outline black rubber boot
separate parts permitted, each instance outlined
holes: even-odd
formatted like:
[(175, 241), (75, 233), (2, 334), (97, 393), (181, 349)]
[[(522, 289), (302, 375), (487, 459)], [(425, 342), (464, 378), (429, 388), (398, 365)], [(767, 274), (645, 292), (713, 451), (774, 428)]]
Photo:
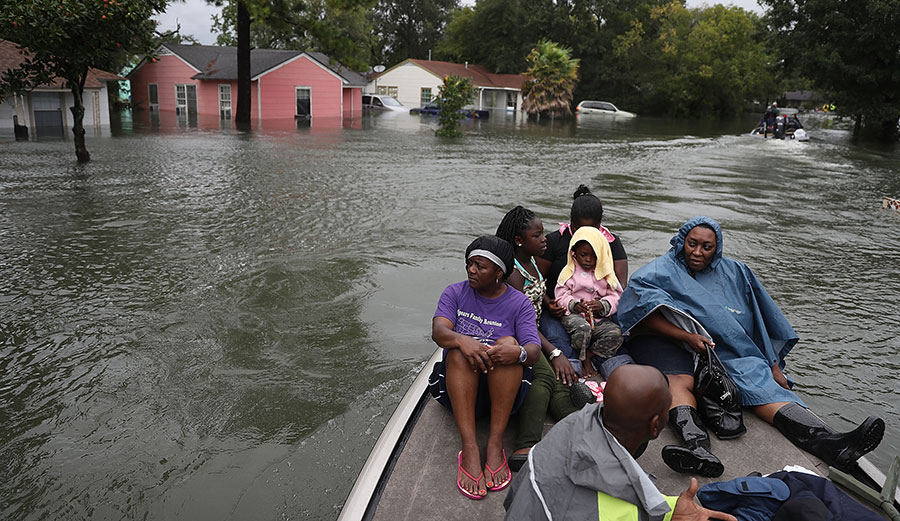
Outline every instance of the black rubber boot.
[(863, 455), (877, 447), (881, 441), (885, 430), (885, 424), (882, 419), (870, 416), (854, 430), (846, 433), (835, 432), (817, 416), (808, 409), (796, 403), (789, 403), (778, 410), (774, 416), (773, 425), (787, 438), (797, 446), (818, 457), (828, 464), (844, 471), (852, 471), (856, 466), (856, 461)]
[(669, 414), (669, 425), (681, 438), (684, 442), (684, 446), (671, 445), (665, 446), (662, 450), (662, 457), (665, 463), (676, 472), (699, 475), (705, 477), (719, 477), (724, 471), (724, 467), (720, 460), (710, 452), (710, 442), (709, 437), (697, 410), (691, 406), (683, 405), (670, 409)]

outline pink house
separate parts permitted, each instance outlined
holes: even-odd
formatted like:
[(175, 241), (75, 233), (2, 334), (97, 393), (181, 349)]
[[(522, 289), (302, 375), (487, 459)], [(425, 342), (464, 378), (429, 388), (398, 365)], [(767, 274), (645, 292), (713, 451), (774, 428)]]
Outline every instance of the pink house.
[[(255, 49), (251, 51), (251, 119), (258, 121), (296, 118), (309, 120), (355, 118), (362, 114), (362, 91), (367, 82), (365, 78), (333, 61), (322, 53), (285, 50)], [(155, 58), (145, 58), (127, 75), (131, 83), (132, 103), (136, 108), (161, 113), (173, 113), (182, 118), (202, 117), (231, 120), (237, 99), (237, 70), (236, 47), (166, 44), (159, 47)]]

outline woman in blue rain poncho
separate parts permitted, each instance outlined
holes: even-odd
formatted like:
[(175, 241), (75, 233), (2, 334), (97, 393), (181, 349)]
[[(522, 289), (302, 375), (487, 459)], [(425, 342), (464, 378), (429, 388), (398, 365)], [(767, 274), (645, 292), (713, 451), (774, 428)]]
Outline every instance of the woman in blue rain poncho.
[(682, 226), (670, 242), (672, 249), (634, 273), (620, 300), (618, 314), (621, 329), (629, 335), (627, 351), (637, 363), (655, 366), (668, 376), (673, 397), (669, 418), (670, 427), (684, 440), (684, 446), (665, 446), (662, 451), (663, 460), (676, 471), (714, 477), (722, 474), (724, 466), (710, 451), (709, 437), (696, 408), (693, 373), (695, 355), (713, 347), (738, 388), (741, 403), (780, 431), (796, 445), (838, 468), (854, 468), (857, 459), (877, 446), (883, 437), (884, 421), (871, 416), (856, 429), (848, 433), (836, 433), (809, 410), (799, 397), (790, 390), (792, 385), (783, 372), (785, 357), (799, 339), (776, 304), (750, 269), (743, 263), (723, 256), (723, 238), (719, 223), (709, 217), (696, 217)]

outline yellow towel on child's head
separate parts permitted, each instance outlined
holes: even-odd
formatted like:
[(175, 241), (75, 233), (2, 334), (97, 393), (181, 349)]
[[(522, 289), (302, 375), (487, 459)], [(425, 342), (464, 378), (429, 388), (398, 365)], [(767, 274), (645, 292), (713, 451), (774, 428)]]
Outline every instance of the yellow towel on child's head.
[(611, 290), (616, 290), (619, 286), (619, 282), (614, 272), (612, 255), (607, 239), (598, 228), (587, 226), (581, 226), (574, 234), (569, 244), (569, 250), (566, 267), (561, 271), (557, 284), (562, 285), (575, 274), (575, 261), (571, 252), (574, 246), (581, 241), (587, 241), (593, 249), (597, 258), (594, 274), (597, 280), (605, 278)]

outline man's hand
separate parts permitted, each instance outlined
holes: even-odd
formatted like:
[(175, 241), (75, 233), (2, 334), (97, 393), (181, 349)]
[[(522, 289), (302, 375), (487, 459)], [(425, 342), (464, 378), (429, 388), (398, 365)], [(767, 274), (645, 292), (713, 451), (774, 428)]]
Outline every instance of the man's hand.
[(733, 521), (738, 521), (734, 516), (720, 512), (707, 509), (695, 503), (694, 499), (699, 488), (699, 485), (696, 479), (692, 477), (689, 488), (680, 494), (676, 502), (671, 519), (671, 521), (705, 521), (710, 520)]

